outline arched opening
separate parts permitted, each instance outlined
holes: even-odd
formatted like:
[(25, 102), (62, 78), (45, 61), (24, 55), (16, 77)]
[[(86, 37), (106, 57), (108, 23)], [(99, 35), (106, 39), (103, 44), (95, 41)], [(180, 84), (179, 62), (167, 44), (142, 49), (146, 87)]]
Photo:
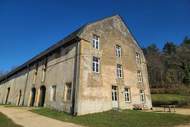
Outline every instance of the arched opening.
[(46, 88), (45, 86), (41, 86), (40, 89), (40, 93), (39, 104), (37, 104), (41, 107), (45, 106), (44, 105), (45, 100)]
[(8, 102), (10, 91), (10, 87), (8, 87), (7, 92), (6, 101), (5, 99), (5, 104), (8, 104)]
[(33, 87), (31, 90), (31, 95), (30, 106), (34, 106), (36, 93), (36, 88)]
[(21, 105), (20, 104), (20, 102), (22, 94), (21, 90), (19, 90), (19, 93), (17, 102), (17, 106)]

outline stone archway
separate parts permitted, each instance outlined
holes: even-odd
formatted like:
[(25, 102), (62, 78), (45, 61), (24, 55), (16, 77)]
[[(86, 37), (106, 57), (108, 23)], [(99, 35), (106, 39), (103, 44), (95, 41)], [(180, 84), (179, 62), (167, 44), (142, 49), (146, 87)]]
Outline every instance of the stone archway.
[(44, 85), (40, 87), (40, 91), (39, 102), (38, 106), (41, 107), (43, 107), (45, 102), (46, 88)]
[(10, 91), (10, 87), (8, 87), (7, 92), (5, 103), (6, 104), (8, 104), (8, 102)]
[(31, 95), (30, 102), (30, 106), (34, 106), (36, 93), (36, 88), (34, 86), (31, 90)]

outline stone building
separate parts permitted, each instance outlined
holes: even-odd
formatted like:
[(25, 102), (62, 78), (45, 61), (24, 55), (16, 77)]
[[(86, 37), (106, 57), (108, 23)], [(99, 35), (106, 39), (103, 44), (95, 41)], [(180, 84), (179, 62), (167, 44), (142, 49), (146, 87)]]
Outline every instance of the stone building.
[(152, 106), (145, 58), (141, 49), (128, 29), (128, 28), (122, 19), (118, 14), (114, 16), (108, 17), (85, 25), (80, 28), (65, 38), (36, 56), (17, 68), (1, 78), (0, 81), (0, 103), (5, 104), (9, 104), (29, 106), (42, 106), (52, 108), (57, 110), (64, 111), (77, 115), (106, 111), (114, 108), (125, 109), (132, 109), (136, 105), (140, 105), (144, 108), (151, 108)]

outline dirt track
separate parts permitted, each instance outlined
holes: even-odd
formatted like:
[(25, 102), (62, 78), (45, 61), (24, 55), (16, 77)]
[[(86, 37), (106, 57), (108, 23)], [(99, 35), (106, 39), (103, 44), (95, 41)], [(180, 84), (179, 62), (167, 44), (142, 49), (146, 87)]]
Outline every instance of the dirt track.
[(33, 113), (29, 111), (28, 112), (28, 108), (17, 108), (12, 107), (10, 108), (0, 107), (0, 112), (1, 112), (7, 116), (11, 119), (17, 124), (22, 125), (24, 127), (82, 127), (82, 126), (70, 123), (60, 121), (46, 117)]

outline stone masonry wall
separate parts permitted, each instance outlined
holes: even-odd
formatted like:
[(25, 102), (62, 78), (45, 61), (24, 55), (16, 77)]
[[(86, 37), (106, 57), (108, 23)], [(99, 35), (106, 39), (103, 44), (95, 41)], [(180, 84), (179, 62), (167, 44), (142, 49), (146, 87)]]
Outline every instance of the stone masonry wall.
[[(61, 53), (59, 57), (55, 59), (55, 54), (48, 56), (47, 61), (47, 67), (45, 73), (45, 79), (46, 80), (42, 81), (44, 62), (45, 64), (45, 59), (43, 59), (37, 62), (32, 66), (30, 67), (28, 72), (28, 68), (8, 79), (6, 82), (0, 85), (0, 102), (1, 104), (5, 104), (5, 102), (7, 94), (7, 90), (10, 86), (10, 92), (8, 100), (9, 105), (10, 104), (17, 105), (19, 93), (20, 89), (21, 91), (21, 96), (19, 105), (22, 105), (29, 106), (31, 99), (31, 90), (32, 88), (36, 88), (36, 93), (34, 106), (38, 106), (40, 90), (40, 88), (43, 84), (46, 88), (45, 102), (44, 106), (47, 107), (53, 108), (58, 110), (70, 112), (71, 110), (72, 102), (70, 101), (65, 101), (64, 96), (65, 90), (65, 84), (68, 83), (73, 83), (74, 73), (74, 69), (76, 50), (76, 43), (64, 48), (64, 46), (61, 50)], [(56, 84), (56, 98), (55, 102), (50, 100), (50, 95), (51, 87)], [(35, 70), (37, 74), (35, 78), (34, 79), (35, 73)], [(36, 65), (38, 65), (38, 69), (36, 70)], [(24, 97), (24, 92), (26, 88), (26, 92)]]
[[(78, 114), (80, 115), (88, 113), (100, 112), (112, 109), (112, 85), (118, 86), (119, 104), (119, 108), (124, 109), (129, 108), (133, 108), (133, 104), (141, 104), (140, 99), (140, 89), (145, 91), (146, 100), (144, 104), (145, 107), (150, 108), (152, 107), (149, 87), (148, 78), (146, 67), (146, 61), (143, 54), (142, 50), (140, 49), (138, 45), (129, 32), (119, 16), (115, 16), (107, 19), (96, 22), (86, 27), (81, 35), (82, 40), (81, 43), (81, 58), (80, 79), (79, 98), (80, 102), (78, 108)], [(94, 73), (92, 70), (92, 62), (93, 56), (100, 58), (100, 73)], [(92, 48), (92, 39), (94, 34), (100, 37), (100, 48), (99, 50)], [(126, 103), (124, 99), (124, 94), (123, 92), (125, 87), (130, 88), (131, 94), (131, 102)], [(122, 79), (118, 79), (116, 75), (116, 65), (120, 63), (123, 67), (123, 73), (124, 75)], [(122, 49), (122, 58), (116, 58), (115, 51), (116, 45), (120, 45)], [(143, 77), (143, 84), (138, 84), (137, 77), (137, 70), (141, 70)], [(141, 55), (141, 59), (142, 63), (137, 65), (136, 61), (136, 51)]]

